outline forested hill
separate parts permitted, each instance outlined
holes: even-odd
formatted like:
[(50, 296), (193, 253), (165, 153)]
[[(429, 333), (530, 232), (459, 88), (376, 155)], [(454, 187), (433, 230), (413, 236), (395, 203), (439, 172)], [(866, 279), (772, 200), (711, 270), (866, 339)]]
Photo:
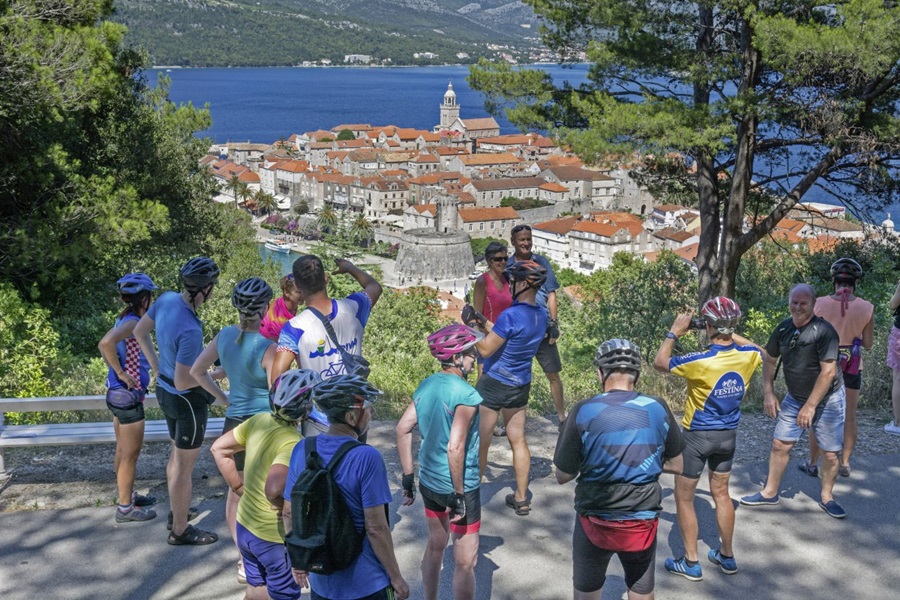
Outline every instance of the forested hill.
[[(499, 56), (502, 52), (524, 61), (534, 57), (527, 50), (537, 45), (537, 22), (531, 8), (520, 1), (482, 0), (476, 3), (463, 0), (116, 0), (114, 19), (128, 26), (126, 43), (137, 44), (148, 50), (153, 64), (189, 66), (256, 66), (320, 64), (324, 58), (337, 65), (344, 64), (345, 54), (371, 55), (372, 64), (440, 64), (472, 61), (481, 56)], [(434, 53), (436, 57), (413, 57), (417, 53)]]

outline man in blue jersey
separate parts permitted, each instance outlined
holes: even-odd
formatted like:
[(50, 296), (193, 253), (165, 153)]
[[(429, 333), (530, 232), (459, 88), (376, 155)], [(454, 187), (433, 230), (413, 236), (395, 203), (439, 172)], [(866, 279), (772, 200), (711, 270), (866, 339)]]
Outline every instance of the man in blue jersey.
[[(530, 469), (530, 453), (525, 437), (525, 412), (531, 388), (532, 361), (547, 331), (548, 319), (546, 310), (536, 304), (536, 295), (546, 279), (546, 270), (535, 261), (518, 261), (507, 268), (505, 274), (509, 280), (513, 303), (511, 307), (502, 312), (494, 324), (480, 316), (471, 322), (478, 324), (488, 335), (476, 345), (478, 351), (485, 359), (482, 376), (475, 387), (482, 398), (480, 410), (480, 448), (479, 452), (480, 474), (484, 473), (493, 432), (500, 411), (502, 411), (509, 443), (512, 450), (516, 487), (515, 492), (506, 496), (506, 505), (515, 510), (517, 515), (524, 516), (530, 513), (531, 501), (527, 494)], [(462, 318), (469, 323), (472, 310), (468, 305)]]
[(576, 478), (575, 501), (576, 518), (573, 535), (573, 571), (574, 599), (579, 600), (600, 600), (609, 561), (614, 554), (618, 555), (623, 567), (630, 600), (653, 600), (654, 570), (658, 516), (661, 511), (662, 490), (657, 480), (662, 472), (680, 473), (682, 469), (681, 453), (684, 443), (674, 416), (664, 400), (637, 392), (634, 388), (640, 373), (641, 361), (639, 348), (627, 340), (613, 339), (602, 343), (595, 354), (594, 361), (604, 392), (596, 397), (576, 403), (560, 435), (554, 457), (558, 483), (564, 484)]
[[(382, 294), (382, 287), (374, 278), (345, 259), (336, 259), (337, 269), (334, 274), (348, 273), (362, 286), (362, 291), (351, 294), (344, 299), (334, 300), (328, 296), (326, 273), (321, 259), (314, 255), (304, 255), (294, 261), (292, 269), (295, 284), (301, 295), (301, 302), (307, 306), (284, 325), (280, 334), (272, 376), (273, 380), (290, 368), (295, 361), (300, 368), (317, 371), (324, 380), (345, 372), (341, 353), (332, 340), (325, 326), (313, 310), (318, 312), (330, 321), (339, 344), (348, 354), (361, 355), (364, 329), (371, 311)], [(304, 424), (304, 436), (316, 435), (327, 430), (329, 424), (320, 411), (314, 410)]]
[(428, 337), (431, 354), (441, 362), (442, 370), (426, 378), (413, 394), (413, 399), (396, 427), (398, 449), (403, 472), (403, 505), (411, 505), (415, 498), (412, 444), (412, 432), (418, 424), (421, 437), (419, 452), (419, 487), (425, 507), (429, 536), (422, 564), (425, 600), (437, 600), (443, 555), (449, 538), (452, 532), (455, 568), (453, 579), (453, 595), (455, 600), (472, 600), (475, 593), (474, 568), (477, 560), (481, 510), (480, 501), (478, 408), (482, 400), (478, 392), (465, 381), (475, 365), (476, 353), (474, 345), (484, 337), (481, 332), (454, 322)]
[(548, 328), (535, 356), (548, 380), (552, 399), (558, 416), (560, 430), (562, 429), (566, 418), (563, 385), (559, 374), (562, 368), (559, 351), (556, 343), (560, 335), (558, 320), (557, 290), (559, 285), (549, 261), (545, 257), (532, 253), (532, 228), (528, 225), (522, 224), (514, 227), (511, 232), (511, 243), (515, 254), (508, 259), (508, 267), (518, 261), (530, 260), (537, 263), (546, 270), (547, 276), (537, 295), (536, 301), (548, 314)]
[[(205, 435), (209, 405), (215, 400), (190, 374), (191, 367), (203, 349), (202, 323), (196, 315), (196, 310), (208, 300), (218, 279), (219, 269), (214, 261), (206, 257), (197, 257), (187, 262), (180, 270), (180, 280), (184, 291), (179, 293), (172, 291), (164, 293), (150, 308), (135, 327), (134, 334), (157, 379), (157, 399), (166, 419), (173, 447), (167, 467), (167, 479), (171, 510), (171, 530), (167, 542), (172, 545), (201, 545), (213, 543), (218, 539), (215, 533), (200, 530), (188, 524), (192, 486), (192, 473)], [(150, 335), (154, 331), (160, 354), (155, 351)]]
[[(357, 530), (365, 532), (361, 554), (347, 567), (327, 575), (291, 570), (300, 587), (309, 587), (311, 600), (407, 600), (409, 588), (399, 569), (387, 516), (387, 507), (392, 499), (384, 461), (377, 449), (362, 443), (346, 452), (334, 472), (334, 479), (345, 501)], [(306, 467), (306, 445), (313, 442), (322, 462), (327, 465), (339, 448), (349, 441), (356, 441), (367, 431), (372, 417), (372, 406), (381, 393), (362, 378), (354, 375), (339, 375), (316, 384), (313, 390), (313, 401), (330, 421), (329, 430), (322, 435), (301, 440), (294, 448), (284, 489), (283, 519), (286, 537), (292, 530), (291, 491)]]
[(687, 396), (683, 421), (685, 448), (683, 455), (683, 472), (675, 476), (675, 494), (678, 522), (685, 548), (685, 555), (678, 559), (668, 558), (665, 562), (666, 570), (695, 582), (703, 579), (697, 547), (698, 521), (694, 506), (695, 491), (705, 465), (709, 464), (709, 486), (716, 510), (716, 518), (722, 546), (710, 550), (707, 558), (728, 575), (738, 572), (732, 545), (735, 517), (734, 506), (729, 493), (729, 481), (736, 445), (736, 432), (741, 415), (740, 406), (752, 376), (763, 361), (761, 349), (738, 336), (736, 344), (734, 330), (741, 316), (740, 307), (730, 298), (719, 296), (706, 302), (700, 310), (711, 345), (703, 351), (672, 357), (672, 351), (677, 340), (688, 332), (692, 321), (690, 313), (681, 314), (674, 321), (655, 358), (654, 367), (659, 371), (684, 377), (687, 383)]

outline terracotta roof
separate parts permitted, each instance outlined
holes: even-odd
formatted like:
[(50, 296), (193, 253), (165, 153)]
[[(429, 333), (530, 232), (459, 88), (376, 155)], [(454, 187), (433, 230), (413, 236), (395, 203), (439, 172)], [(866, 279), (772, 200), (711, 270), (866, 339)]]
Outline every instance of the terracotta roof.
[(493, 117), (486, 117), (488, 118), (465, 119), (460, 119), (464, 125), (467, 131), (476, 131), (492, 129), (499, 129), (499, 125)]
[(418, 204), (410, 206), (420, 214), (425, 214), (423, 213), (429, 212), (433, 215), (437, 214), (436, 213), (436, 204)]
[[(519, 177), (517, 178), (502, 178), (494, 179), (472, 180), (471, 185), (478, 191), (505, 190), (510, 189), (533, 188), (539, 187), (545, 182), (542, 178), (536, 177)], [(566, 187), (563, 191), (567, 191)]]
[(583, 161), (576, 156), (558, 155), (548, 156), (536, 162), (541, 169), (563, 166), (583, 166)]
[(831, 231), (844, 232), (859, 232), (863, 231), (863, 227), (856, 223), (840, 218), (820, 217), (815, 219), (810, 223), (812, 226)]
[(807, 239), (807, 244), (811, 252), (817, 252), (830, 251), (840, 242), (840, 238), (824, 234), (813, 238)]
[(373, 127), (369, 124), (339, 124), (332, 128), (331, 132), (336, 132), (338, 133), (343, 130), (360, 131), (370, 131)]
[(440, 142), (441, 136), (439, 133), (425, 132), (421, 134), (421, 136), (425, 142)]
[(367, 187), (381, 191), (405, 191), (409, 188), (404, 181), (398, 180), (389, 180), (379, 179), (370, 182)]
[(380, 172), (383, 177), (398, 178), (403, 178), (407, 180), (408, 172), (402, 169), (387, 169)]
[(542, 189), (551, 192), (560, 193), (564, 193), (569, 191), (567, 187), (561, 184), (554, 182), (547, 182), (539, 186), (541, 190)]
[(199, 160), (199, 164), (202, 166), (212, 163), (214, 163), (219, 160), (217, 156), (207, 154)]
[(695, 261), (697, 257), (699, 248), (699, 243), (694, 243), (687, 246), (673, 250), (674, 253), (681, 258), (687, 260), (691, 262)]
[(505, 145), (516, 146), (521, 145), (525, 146), (532, 145), (538, 145), (537, 141), (549, 141), (551, 146), (553, 142), (544, 137), (534, 133), (527, 134), (512, 134), (481, 138), (476, 139), (478, 145), (490, 144), (495, 145)]
[(340, 150), (336, 151), (330, 151), (325, 154), (331, 160), (340, 160), (349, 155), (351, 151), (347, 150)]
[(492, 153), (488, 154), (462, 155), (458, 157), (464, 166), (480, 166), (506, 164), (518, 164), (522, 160), (509, 153)]
[(666, 228), (660, 229), (653, 232), (653, 236), (660, 239), (676, 241), (680, 243), (693, 236), (695, 234), (669, 227)]
[(611, 238), (617, 233), (625, 228), (621, 226), (610, 223), (599, 223), (587, 220), (581, 220), (572, 227), (571, 231), (574, 231), (590, 233), (603, 237)]
[(611, 178), (599, 172), (586, 169), (576, 166), (556, 166), (549, 169), (557, 178), (563, 181), (583, 181), (610, 180)]
[(464, 191), (457, 192), (452, 192), (459, 200), (460, 204), (475, 204), (476, 200), (472, 194)]
[(438, 163), (439, 161), (437, 157), (432, 154), (423, 153), (414, 159), (414, 162), (419, 163)]
[(774, 229), (767, 235), (772, 239), (781, 242), (785, 242), (795, 244), (803, 241), (807, 238), (802, 238), (792, 231), (785, 229)]
[(260, 183), (260, 178), (255, 172), (248, 170), (241, 172), (239, 175), (240, 180), (249, 183)]
[(787, 218), (784, 218), (776, 224), (775, 228), (797, 233), (808, 225), (805, 222)]
[(311, 142), (309, 145), (309, 149), (314, 150), (329, 150), (333, 148), (333, 142)]
[(580, 220), (580, 216), (574, 215), (540, 223), (533, 225), (533, 229), (537, 229), (543, 231), (560, 235), (565, 235), (569, 233), (577, 222)]
[(631, 213), (620, 211), (599, 211), (591, 213), (591, 218), (596, 221), (608, 220), (617, 222), (621, 224), (634, 222), (639, 223), (643, 222), (640, 217)]
[(349, 159), (356, 162), (372, 162), (377, 161), (378, 157), (384, 152), (371, 148), (364, 148), (351, 151), (348, 155)]
[(347, 140), (337, 140), (333, 143), (340, 149), (345, 149), (358, 148), (373, 147), (373, 141), (366, 138), (359, 138), (361, 139)]
[(665, 213), (666, 212), (671, 212), (684, 211), (691, 210), (687, 207), (678, 205), (668, 204), (655, 206), (653, 210)]
[(500, 207), (496, 208), (462, 208), (458, 209), (459, 218), (464, 222), (494, 221), (499, 220), (513, 220), (520, 219), (519, 214), (511, 207)]
[(414, 152), (385, 152), (382, 156), (382, 161), (386, 163), (391, 162), (397, 163), (404, 162), (408, 162), (409, 160), (418, 155)]
[(469, 149), (462, 147), (440, 147), (433, 150), (440, 156), (449, 156), (466, 155), (470, 154)]
[(293, 160), (285, 160), (283, 161), (279, 161), (271, 170), (279, 170), (296, 173), (309, 171), (309, 164), (307, 161)]
[(423, 185), (433, 185), (443, 181), (459, 181), (462, 175), (457, 171), (439, 171), (441, 172), (436, 172), (424, 174), (415, 178), (410, 179), (408, 183)]
[(334, 134), (332, 131), (319, 129), (315, 131), (307, 132), (303, 135), (312, 140), (317, 140), (324, 137), (333, 138)]
[(395, 134), (402, 140), (410, 141), (411, 140), (416, 140), (420, 135), (429, 134), (430, 132), (423, 130), (419, 130), (412, 128), (396, 128)]

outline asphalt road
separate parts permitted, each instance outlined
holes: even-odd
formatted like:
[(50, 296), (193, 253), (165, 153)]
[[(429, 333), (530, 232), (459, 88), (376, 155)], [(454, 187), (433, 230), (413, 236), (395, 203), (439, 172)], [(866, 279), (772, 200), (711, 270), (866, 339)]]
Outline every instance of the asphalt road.
[[(830, 518), (817, 506), (818, 482), (798, 472), (795, 459), (788, 467), (778, 507), (738, 507), (735, 549), (740, 572), (728, 577), (704, 559), (707, 550), (717, 544), (712, 505), (703, 481), (696, 503), (701, 524), (700, 541), (704, 580), (696, 583), (666, 573), (662, 563), (667, 556), (680, 555), (683, 546), (674, 520), (671, 476), (664, 476), (665, 500), (659, 531), (656, 572), (656, 598), (677, 600), (714, 599), (785, 599), (792, 598), (889, 600), (900, 596), (900, 455), (856, 457), (852, 479), (839, 481), (835, 494), (850, 516), (841, 521)], [(237, 552), (228, 539), (222, 499), (203, 502), (199, 526), (217, 531), (221, 541), (205, 547), (173, 547), (165, 544), (165, 520), (118, 525), (112, 521), (109, 507), (0, 513), (0, 596), (3, 600), (66, 599), (242, 599), (244, 590), (235, 580)], [(574, 483), (559, 487), (550, 473), (533, 481), (533, 513), (520, 518), (503, 504), (512, 480), (510, 475), (482, 488), (483, 513), (480, 556), (477, 571), (477, 599), (571, 599), (571, 541)], [(427, 534), (421, 499), (412, 507), (400, 507), (396, 499), (390, 510), (398, 559), (415, 598), (422, 598), (419, 563)], [(732, 480), (732, 498), (755, 492), (766, 472), (765, 463), (737, 467)], [(614, 558), (603, 593), (604, 600), (623, 598), (625, 590), (621, 569)], [(452, 554), (447, 550), (440, 598), (450, 598)], [(162, 503), (156, 510), (165, 516), (168, 507)]]

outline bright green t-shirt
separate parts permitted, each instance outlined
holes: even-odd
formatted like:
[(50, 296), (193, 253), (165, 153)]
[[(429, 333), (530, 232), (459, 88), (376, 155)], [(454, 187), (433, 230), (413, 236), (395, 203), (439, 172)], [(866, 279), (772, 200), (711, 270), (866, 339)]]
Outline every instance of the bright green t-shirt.
[(289, 466), (292, 451), (301, 437), (294, 425), (275, 419), (271, 413), (258, 413), (233, 430), (236, 442), (245, 448), (244, 486), (237, 513), (237, 521), (260, 539), (276, 543), (283, 543), (283, 538), (279, 531), (277, 513), (271, 508), (271, 504), (265, 495), (265, 485), (271, 465), (282, 465)]

